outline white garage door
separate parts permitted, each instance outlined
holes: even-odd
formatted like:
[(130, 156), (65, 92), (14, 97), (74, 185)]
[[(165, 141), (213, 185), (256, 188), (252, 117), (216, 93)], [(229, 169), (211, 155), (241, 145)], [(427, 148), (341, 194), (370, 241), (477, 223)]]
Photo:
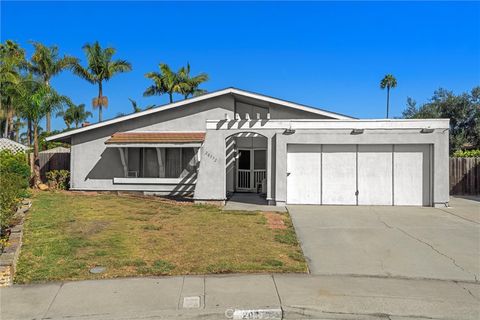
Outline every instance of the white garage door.
[(393, 145), (358, 145), (358, 205), (393, 205), (392, 180), (393, 173), (392, 171)]
[(430, 187), (431, 183), (430, 170), (430, 145), (288, 145), (287, 170), (287, 203), (292, 204), (358, 205), (430, 205)]
[(394, 177), (393, 181), (394, 195), (394, 205), (430, 205), (430, 187), (431, 183), (430, 176), (430, 162), (429, 145), (394, 145)]
[(356, 205), (356, 200), (356, 145), (322, 145), (322, 192), (322, 204), (335, 204)]
[(287, 202), (291, 204), (320, 204), (321, 189), (321, 173), (320, 169), (321, 153), (320, 145), (288, 145), (287, 162), (287, 182), (290, 187), (287, 190)]

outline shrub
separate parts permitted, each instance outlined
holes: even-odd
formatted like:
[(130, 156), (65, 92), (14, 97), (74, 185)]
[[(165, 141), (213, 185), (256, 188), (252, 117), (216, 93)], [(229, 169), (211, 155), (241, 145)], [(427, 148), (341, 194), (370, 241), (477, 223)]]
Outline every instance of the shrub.
[(46, 173), (46, 177), (48, 181), (49, 186), (54, 189), (65, 190), (67, 189), (68, 185), (68, 181), (70, 174), (71, 173), (67, 170), (53, 170)]
[(28, 188), (30, 175), (30, 170), (25, 153), (14, 153), (8, 150), (0, 151), (0, 174), (6, 174), (10, 173), (18, 175), (20, 178), (21, 188)]
[(459, 158), (467, 158), (476, 157), (480, 157), (480, 149), (475, 149), (473, 150), (458, 150), (454, 152), (453, 156)]
[(17, 205), (22, 197), (28, 196), (27, 188), (29, 186), (30, 170), (27, 160), (24, 153), (13, 153), (8, 150), (0, 151), (0, 235), (9, 226), (11, 219), (16, 211)]
[(0, 176), (0, 231), (2, 231), (9, 226), (11, 219), (16, 211), (17, 205), (25, 190), (20, 187), (22, 182), (22, 178), (18, 174), (10, 173), (2, 173)]

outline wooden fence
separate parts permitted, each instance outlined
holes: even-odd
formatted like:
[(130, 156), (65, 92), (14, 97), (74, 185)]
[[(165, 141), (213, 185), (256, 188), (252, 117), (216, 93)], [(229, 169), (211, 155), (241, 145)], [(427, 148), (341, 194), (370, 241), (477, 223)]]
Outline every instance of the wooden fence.
[(450, 193), (452, 195), (473, 195), (480, 194), (480, 158), (450, 158), (449, 167)]
[[(53, 170), (70, 170), (70, 152), (60, 152), (58, 153), (39, 153), (40, 176), (43, 182), (47, 181), (46, 177), (46, 173)], [(33, 171), (33, 153), (30, 153), (30, 166)]]

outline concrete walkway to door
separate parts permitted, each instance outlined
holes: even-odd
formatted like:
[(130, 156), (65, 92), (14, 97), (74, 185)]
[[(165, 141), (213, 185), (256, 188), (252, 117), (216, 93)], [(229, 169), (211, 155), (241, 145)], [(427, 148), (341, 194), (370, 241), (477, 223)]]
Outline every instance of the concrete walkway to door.
[(309, 264), (311, 273), (320, 275), (354, 275), (407, 278), (473, 281), (480, 281), (480, 202), (461, 198), (452, 198), (450, 208), (439, 209), (426, 207), (322, 206), (288, 206), (296, 231)]
[(227, 210), (256, 211), (264, 211), (287, 212), (286, 208), (283, 206), (272, 206), (268, 205), (266, 199), (259, 194), (255, 193), (234, 193), (227, 201), (225, 207), (224, 205), (223, 210)]

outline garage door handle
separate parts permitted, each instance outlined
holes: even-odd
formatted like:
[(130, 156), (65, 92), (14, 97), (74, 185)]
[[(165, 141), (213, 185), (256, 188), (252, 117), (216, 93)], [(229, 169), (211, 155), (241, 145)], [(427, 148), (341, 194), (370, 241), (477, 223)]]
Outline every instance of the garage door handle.
[(289, 172), (287, 172), (286, 175), (288, 176), (292, 173)]
[(357, 196), (359, 195), (359, 191), (357, 190), (355, 193), (356, 197)]

